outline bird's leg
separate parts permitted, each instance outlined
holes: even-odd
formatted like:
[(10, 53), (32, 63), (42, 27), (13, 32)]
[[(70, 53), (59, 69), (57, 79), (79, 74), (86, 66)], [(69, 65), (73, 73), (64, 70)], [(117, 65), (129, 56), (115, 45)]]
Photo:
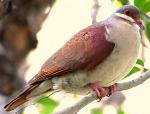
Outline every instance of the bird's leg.
[(106, 96), (106, 92), (105, 88), (99, 86), (98, 83), (94, 83), (86, 85), (91, 89), (96, 92), (98, 98), (101, 99)]
[[(93, 84), (88, 84), (87, 86), (94, 91), (95, 91), (99, 99), (101, 99), (106, 96), (106, 92), (105, 88), (99, 86), (98, 83), (91, 83)], [(116, 85), (114, 84), (115, 85), (111, 85), (109, 88), (109, 92), (108, 97), (113, 94), (116, 90)]]
[(109, 88), (109, 95), (107, 96), (111, 96), (116, 90), (116, 85), (114, 84), (115, 85), (111, 85)]

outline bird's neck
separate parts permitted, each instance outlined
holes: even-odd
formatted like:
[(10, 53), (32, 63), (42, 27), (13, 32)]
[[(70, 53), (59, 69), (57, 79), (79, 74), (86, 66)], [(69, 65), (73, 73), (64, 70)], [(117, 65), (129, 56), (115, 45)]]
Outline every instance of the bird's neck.
[[(130, 17), (125, 20), (126, 19), (119, 16), (121, 15), (117, 16), (115, 15), (110, 18), (106, 20), (107, 25), (106, 26), (108, 33), (107, 31), (108, 36), (107, 39), (108, 41), (113, 42), (118, 46), (123, 49), (128, 50), (131, 48), (135, 48), (134, 47), (133, 45), (137, 45), (132, 43), (137, 43), (139, 46), (140, 38), (139, 29), (137, 27), (135, 23), (133, 23), (132, 18), (130, 21)], [(132, 20), (132, 24), (131, 22)]]

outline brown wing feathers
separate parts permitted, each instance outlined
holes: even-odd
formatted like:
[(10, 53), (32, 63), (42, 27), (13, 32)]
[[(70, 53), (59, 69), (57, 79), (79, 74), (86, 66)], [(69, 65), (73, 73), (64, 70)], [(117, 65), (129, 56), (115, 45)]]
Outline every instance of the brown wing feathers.
[(106, 34), (105, 26), (103, 25), (95, 27), (89, 27), (85, 29), (84, 29), (75, 35), (74, 34), (73, 38), (69, 41), (59, 50), (51, 57), (48, 59), (42, 67), (40, 74), (40, 75), (35, 76), (32, 80), (30, 80), (29, 84), (36, 83), (36, 82), (44, 80), (49, 79), (56, 76), (61, 76), (68, 73), (72, 72), (76, 70), (85, 70), (87, 71), (92, 69), (99, 64), (109, 56), (112, 51), (114, 47), (114, 43), (110, 42), (109, 43), (106, 39), (105, 33)]

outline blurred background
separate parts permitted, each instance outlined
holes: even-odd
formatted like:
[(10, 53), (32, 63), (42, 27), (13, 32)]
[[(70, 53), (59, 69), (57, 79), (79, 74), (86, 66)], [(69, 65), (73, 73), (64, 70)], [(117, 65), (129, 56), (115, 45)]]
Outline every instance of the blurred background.
[[(141, 33), (142, 37), (143, 45), (141, 45), (141, 51), (138, 59), (136, 64), (129, 74), (128, 77), (123, 80), (129, 80), (139, 75), (145, 71), (145, 70), (150, 69), (150, 4), (150, 0), (42, 0), (44, 1), (36, 0), (29, 0), (31, 1), (23, 0), (22, 1), (16, 0), (4, 0), (0, 2), (0, 71), (0, 114), (7, 114), (3, 109), (4, 104), (11, 98), (16, 95), (19, 90), (24, 86), (26, 82), (32, 78), (40, 69), (41, 65), (45, 62), (45, 60), (49, 57), (63, 45), (68, 40), (77, 32), (85, 27), (91, 25), (95, 14), (96, 14), (97, 18), (97, 22), (105, 19), (112, 14), (115, 10), (123, 5), (128, 4), (135, 5), (141, 9), (143, 22), (145, 23), (146, 27), (145, 31)], [(150, 91), (150, 80), (147, 80), (144, 84), (129, 90), (121, 92), (118, 92), (111, 97), (103, 99), (101, 102), (94, 101), (82, 109), (78, 114), (150, 114), (150, 108), (149, 110), (150, 102)], [(50, 114), (54, 111), (60, 110), (65, 107), (69, 106), (82, 98), (83, 96), (69, 94), (64, 92), (58, 92), (48, 98), (49, 94), (44, 95), (37, 99), (34, 103), (32, 102), (17, 112), (20, 114)]]

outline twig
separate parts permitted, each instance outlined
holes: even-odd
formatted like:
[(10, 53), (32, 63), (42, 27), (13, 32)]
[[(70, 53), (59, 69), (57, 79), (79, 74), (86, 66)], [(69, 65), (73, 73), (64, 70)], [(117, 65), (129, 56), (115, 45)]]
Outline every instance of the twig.
[[(75, 114), (84, 107), (88, 104), (97, 99), (97, 95), (94, 93), (92, 93), (87, 95), (79, 101), (73, 105), (62, 110), (57, 112), (52, 113), (54, 114)], [(148, 70), (148, 71), (144, 73), (140, 76), (130, 81), (119, 83), (116, 84), (116, 91), (121, 91), (130, 89), (137, 86), (141, 84), (145, 81), (150, 78), (150, 70)], [(107, 91), (107, 96), (109, 92), (108, 93), (108, 88)]]
[(150, 20), (150, 16), (147, 14), (142, 12), (143, 15), (149, 20)]
[(92, 19), (92, 24), (95, 24), (97, 22), (96, 19), (98, 12), (98, 11), (100, 7), (98, 0), (93, 0), (93, 4), (94, 3), (92, 7), (91, 17)]

